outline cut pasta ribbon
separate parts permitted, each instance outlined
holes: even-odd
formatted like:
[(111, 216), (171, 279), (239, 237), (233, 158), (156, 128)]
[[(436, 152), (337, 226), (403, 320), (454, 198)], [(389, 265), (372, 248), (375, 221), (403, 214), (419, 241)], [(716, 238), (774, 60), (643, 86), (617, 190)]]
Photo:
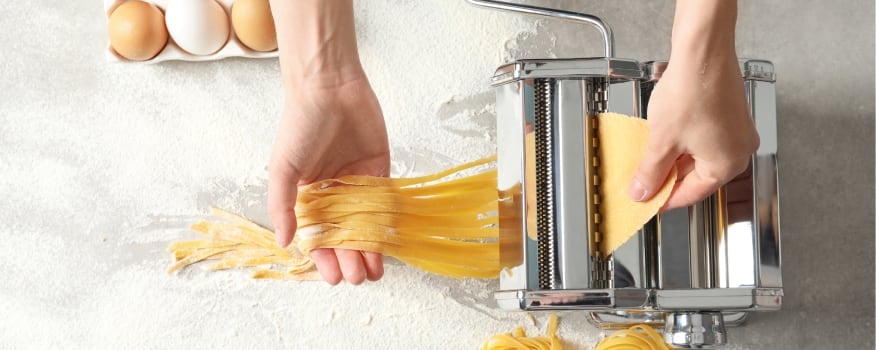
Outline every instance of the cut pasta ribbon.
[(670, 350), (673, 348), (670, 345), (666, 344), (661, 334), (646, 324), (641, 324), (630, 327), (629, 329), (617, 331), (598, 344), (595, 350)]
[(557, 334), (558, 324), (558, 319), (556, 315), (551, 314), (548, 321), (547, 328), (545, 336), (528, 337), (525, 333), (523, 327), (519, 326), (511, 333), (499, 334), (492, 337), (484, 343), (483, 350), (562, 350), (562, 346)]
[[(272, 232), (242, 217), (214, 208), (210, 212), (223, 222), (199, 222), (192, 226), (193, 230), (205, 235), (205, 239), (171, 243), (168, 249), (174, 254), (175, 262), (169, 269), (170, 273), (189, 265), (206, 260), (216, 262), (208, 268), (215, 270), (246, 267), (253, 268), (253, 277), (281, 279), (320, 279), (308, 254), (316, 248), (340, 248), (374, 252), (393, 257), (429, 272), (452, 277), (496, 278), (500, 270), (499, 247), (497, 175), (494, 156), (458, 166), (436, 174), (412, 178), (388, 178), (368, 176), (348, 176), (318, 182), (300, 187), (296, 205), (299, 230), (288, 248), (277, 248)], [(601, 171), (604, 182), (600, 189), (604, 216), (602, 227), (605, 239), (600, 249), (605, 256), (631, 237), (666, 201), (676, 176), (674, 169), (662, 189), (649, 201), (638, 203), (627, 198), (626, 191), (647, 144), (648, 130), (645, 120), (611, 114), (599, 115)], [(504, 204), (519, 207), (519, 185), (517, 193), (501, 200)], [(513, 252), (508, 252), (505, 264), (516, 265)], [(508, 217), (509, 223), (519, 222), (519, 218)]]
[(205, 260), (217, 261), (209, 267), (210, 270), (219, 270), (235, 268), (252, 267), (252, 278), (263, 278), (307, 280), (316, 280), (320, 278), (310, 258), (293, 247), (281, 248), (276, 245), (272, 232), (244, 218), (216, 208), (210, 208), (211, 214), (225, 222), (212, 222), (202, 221), (191, 226), (192, 230), (207, 236), (207, 239), (172, 242), (167, 249), (174, 254), (175, 263), (168, 269), (168, 273), (172, 273), (186, 266)]
[(205, 260), (217, 261), (209, 269), (216, 270), (251, 266), (254, 278), (310, 280), (319, 278), (309, 257), (310, 251), (317, 248), (342, 248), (376, 252), (393, 257), (429, 272), (452, 277), (496, 278), (499, 272), (499, 266), (496, 169), (488, 167), (496, 163), (494, 156), (472, 162), (432, 175), (413, 178), (388, 178), (365, 176), (349, 176), (317, 182), (300, 188), (296, 210), (299, 227), (293, 243), (287, 248), (277, 248), (272, 232), (244, 218), (212, 207), (210, 213), (226, 222), (201, 222), (192, 226), (192, 230), (206, 235), (207, 239), (171, 243), (169, 248), (176, 260), (168, 272)]

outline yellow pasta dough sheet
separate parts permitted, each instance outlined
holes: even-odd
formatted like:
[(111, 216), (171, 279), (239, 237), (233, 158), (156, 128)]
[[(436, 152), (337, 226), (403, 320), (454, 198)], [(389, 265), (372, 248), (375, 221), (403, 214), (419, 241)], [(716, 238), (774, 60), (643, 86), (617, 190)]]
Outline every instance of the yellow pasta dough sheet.
[(611, 253), (632, 237), (644, 224), (654, 216), (665, 203), (671, 193), (677, 177), (677, 169), (673, 167), (665, 182), (656, 194), (647, 201), (637, 202), (629, 198), (627, 192), (648, 145), (649, 129), (646, 120), (613, 113), (601, 113), (598, 118), (599, 145), (597, 151), (600, 160), (598, 170), (602, 174), (599, 190), (601, 194), (600, 212), (602, 216), (602, 224), (603, 238), (600, 243), (600, 251), (606, 254)]

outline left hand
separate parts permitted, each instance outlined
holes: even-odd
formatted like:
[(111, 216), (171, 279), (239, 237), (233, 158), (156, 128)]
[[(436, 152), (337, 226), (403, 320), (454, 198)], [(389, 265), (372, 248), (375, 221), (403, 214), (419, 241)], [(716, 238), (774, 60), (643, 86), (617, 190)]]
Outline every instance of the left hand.
[[(340, 82), (330, 78), (331, 84), (312, 81), (300, 84), (301, 89), (291, 89), (286, 99), (286, 105), (280, 122), (269, 168), (268, 210), (276, 230), (276, 238), (279, 245), (284, 247), (291, 242), (297, 228), (295, 209), (298, 185), (303, 185), (326, 179), (350, 175), (388, 176), (390, 164), (388, 140), (381, 108), (364, 72), (360, 71), (353, 77)], [(310, 254), (324, 280), (333, 286), (343, 280), (354, 285), (360, 284), (365, 280), (377, 281), (384, 273), (382, 254), (354, 250), (321, 248), (313, 250)]]

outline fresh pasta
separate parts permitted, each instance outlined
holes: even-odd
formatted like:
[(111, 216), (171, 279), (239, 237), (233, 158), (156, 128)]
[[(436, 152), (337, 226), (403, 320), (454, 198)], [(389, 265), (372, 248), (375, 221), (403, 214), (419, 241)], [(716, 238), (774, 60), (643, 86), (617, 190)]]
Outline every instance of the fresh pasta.
[(206, 236), (206, 239), (173, 242), (167, 248), (174, 255), (175, 263), (168, 269), (168, 273), (172, 273), (186, 266), (205, 260), (216, 261), (208, 267), (211, 271), (235, 268), (252, 268), (252, 278), (263, 278), (307, 280), (320, 279), (309, 257), (293, 247), (281, 248), (276, 245), (272, 232), (244, 218), (216, 208), (210, 208), (211, 215), (224, 221), (211, 222), (203, 221), (190, 226), (192, 230)]
[(278, 279), (319, 279), (308, 253), (315, 248), (344, 248), (376, 252), (391, 256), (429, 272), (454, 277), (495, 278), (499, 272), (496, 178), (493, 156), (458, 166), (436, 174), (413, 178), (388, 178), (365, 176), (349, 176), (317, 182), (300, 188), (296, 210), (299, 225), (293, 244), (286, 248), (276, 246), (272, 232), (244, 218), (216, 208), (210, 209), (212, 215), (222, 220), (217, 222), (203, 221), (192, 225), (192, 230), (205, 235), (206, 239), (175, 242), (168, 247), (176, 260), (167, 272), (172, 273), (184, 267), (204, 260), (215, 261), (208, 269), (252, 268), (252, 277)]
[(563, 348), (557, 333), (558, 327), (558, 317), (552, 313), (549, 317), (545, 336), (528, 337), (523, 328), (519, 326), (511, 333), (498, 334), (493, 336), (485, 342), (482, 348), (484, 350), (562, 350)]
[(666, 344), (661, 334), (646, 324), (639, 324), (624, 330), (617, 331), (598, 344), (595, 350), (671, 350), (672, 347)]

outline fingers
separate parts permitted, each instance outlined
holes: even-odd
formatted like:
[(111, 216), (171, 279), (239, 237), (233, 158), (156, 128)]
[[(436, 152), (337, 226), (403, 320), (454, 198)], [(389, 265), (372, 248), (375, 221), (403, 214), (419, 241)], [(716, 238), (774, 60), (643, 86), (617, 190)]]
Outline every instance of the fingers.
[(375, 253), (371, 252), (361, 252), (364, 258), (366, 273), (366, 278), (370, 281), (376, 281), (383, 277), (384, 272), (383, 259), (382, 254)]
[(297, 198), (297, 186), (299, 179), (298, 173), (287, 166), (278, 165), (270, 167), (269, 172), (268, 199), (268, 212), (275, 230), (275, 238), (279, 246), (284, 247), (288, 246), (292, 240), (297, 226), (297, 222), (294, 209)]
[(358, 285), (362, 283), (367, 279), (373, 281), (380, 279), (383, 274), (383, 263), (381, 254), (369, 252), (361, 252), (357, 250), (341, 249), (332, 249), (324, 248), (311, 251), (311, 256), (324, 280), (331, 285), (336, 285), (342, 280), (346, 280), (349, 284)]
[(340, 249), (335, 249), (335, 253), (337, 256), (337, 260), (344, 278), (349, 283), (355, 285), (359, 285), (365, 280), (366, 274), (364, 259), (363, 255), (358, 250)]
[(686, 207), (692, 205), (713, 193), (722, 185), (721, 181), (715, 178), (702, 176), (698, 171), (691, 171), (681, 180), (677, 183), (672, 193), (661, 211), (671, 210), (677, 208)]
[[(678, 179), (672, 193), (661, 211), (692, 205), (712, 194), (725, 184), (732, 186), (733, 179), (738, 175), (746, 171), (750, 165), (749, 159), (744, 157), (742, 161), (734, 161), (726, 158), (720, 162), (712, 162), (698, 161), (686, 154), (677, 160), (678, 172)], [(731, 189), (731, 193), (740, 192)], [(751, 186), (749, 183), (741, 186)]]
[(694, 158), (689, 155), (685, 154), (678, 158), (675, 163), (677, 171), (677, 178), (676, 182), (680, 181), (695, 169), (696, 164)]
[(633, 178), (628, 191), (629, 197), (635, 201), (644, 201), (652, 197), (659, 189), (664, 182), (679, 154), (670, 147), (652, 142), (649, 145), (640, 163), (636, 174)]
[(342, 280), (343, 276), (339, 264), (338, 257), (336, 256), (335, 249), (327, 248), (323, 248), (319, 249), (315, 249), (310, 252), (311, 259), (314, 261), (321, 276), (326, 282), (332, 285), (337, 285)]

